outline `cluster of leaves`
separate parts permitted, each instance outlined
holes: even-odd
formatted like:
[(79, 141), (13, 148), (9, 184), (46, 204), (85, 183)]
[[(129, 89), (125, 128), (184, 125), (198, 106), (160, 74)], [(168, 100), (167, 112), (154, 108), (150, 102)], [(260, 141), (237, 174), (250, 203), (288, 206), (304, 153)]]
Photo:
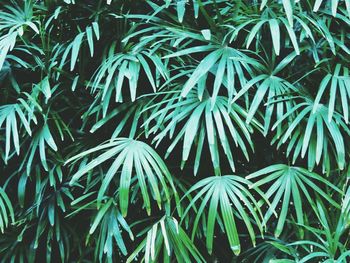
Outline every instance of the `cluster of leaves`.
[(0, 171), (0, 262), (230, 262), (350, 262), (350, 127), (349, 123), (350, 93), (350, 0), (324, 0), (161, 0), (157, 1), (97, 0), (5, 0), (0, 3)]

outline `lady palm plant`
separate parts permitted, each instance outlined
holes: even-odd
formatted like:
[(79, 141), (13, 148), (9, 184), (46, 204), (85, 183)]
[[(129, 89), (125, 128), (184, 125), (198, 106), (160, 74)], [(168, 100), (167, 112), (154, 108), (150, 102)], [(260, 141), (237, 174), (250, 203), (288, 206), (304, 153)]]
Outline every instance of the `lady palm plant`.
[(5, 0), (0, 2), (0, 174), (0, 262), (324, 262), (350, 262), (350, 150), (350, 128), (349, 124), (350, 80), (348, 63), (350, 59), (350, 0), (344, 0), (228, 0), (165, 0), (155, 1), (97, 0)]

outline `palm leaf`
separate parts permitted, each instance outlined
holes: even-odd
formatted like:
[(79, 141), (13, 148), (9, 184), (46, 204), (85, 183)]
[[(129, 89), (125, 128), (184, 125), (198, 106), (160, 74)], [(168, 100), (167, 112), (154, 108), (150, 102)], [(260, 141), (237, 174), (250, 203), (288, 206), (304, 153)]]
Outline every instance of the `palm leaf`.
[(14, 210), (13, 208), (10, 200), (3, 188), (0, 188), (0, 229), (3, 234), (6, 227), (7, 228), (9, 225), (9, 218), (11, 219), (11, 223), (13, 224), (15, 220), (14, 217)]
[[(17, 155), (21, 152), (20, 151), (19, 132), (22, 125), (23, 125), (27, 133), (31, 136), (30, 119), (25, 116), (25, 111), (22, 110), (29, 110), (28, 115), (32, 114), (32, 112), (27, 104), (24, 100), (20, 100), (18, 104), (11, 104), (0, 106), (0, 129), (5, 122), (6, 128), (5, 127), (6, 132), (5, 155), (5, 163), (8, 160), (11, 148), (11, 136)], [(18, 127), (18, 117), (20, 121), (21, 126)]]
[(306, 250), (306, 252), (297, 262), (308, 262), (311, 260), (316, 260), (316, 258), (331, 261), (342, 262), (346, 262), (350, 255), (350, 250), (340, 242), (342, 236), (347, 234), (347, 227), (342, 216), (337, 219), (335, 226), (332, 226), (328, 220), (325, 208), (318, 201), (317, 206), (317, 214), (321, 227), (317, 228), (305, 225), (302, 226), (309, 231), (314, 238), (313, 239), (297, 241), (288, 245), (302, 248)]
[[(282, 135), (276, 135), (273, 141), (279, 140), (278, 147), (287, 142), (288, 142), (287, 157), (294, 150), (293, 160), (293, 164), (299, 155), (303, 158), (307, 152), (308, 154), (308, 166), (309, 170), (313, 169), (315, 165), (319, 163), (323, 154), (323, 161), (322, 166), (324, 172), (329, 172), (330, 170), (329, 164), (332, 156), (335, 159), (340, 170), (344, 169), (346, 160), (345, 142), (344, 138), (350, 134), (350, 130), (343, 118), (339, 113), (335, 112), (332, 116), (332, 121), (330, 122), (328, 117), (329, 111), (328, 107), (322, 104), (318, 104), (315, 108), (315, 103), (309, 99), (306, 98), (304, 102), (298, 104), (287, 112), (272, 126), (273, 131), (280, 123), (284, 122), (285, 124)], [(288, 123), (286, 118), (290, 118), (294, 113), (295, 115)]]
[(113, 44), (108, 53), (108, 56), (104, 58), (101, 65), (95, 73), (91, 81), (91, 93), (100, 92), (101, 94), (101, 100), (108, 104), (110, 103), (112, 92), (115, 91), (115, 102), (122, 102), (123, 100), (122, 88), (125, 86), (124, 82), (128, 83), (130, 93), (131, 101), (135, 101), (136, 97), (140, 74), (142, 68), (145, 73), (150, 84), (154, 92), (156, 91), (158, 81), (156, 81), (152, 72), (151, 68), (155, 68), (154, 72), (160, 75), (167, 80), (168, 76), (167, 70), (157, 55), (148, 51), (133, 50), (133, 51), (126, 53), (114, 53), (115, 46)]
[[(128, 233), (130, 239), (133, 240), (134, 239), (133, 234), (129, 226), (119, 211), (116, 207), (116, 205), (111, 198), (102, 204), (98, 210), (89, 231), (89, 235), (97, 235), (96, 246), (95, 252), (98, 257), (99, 261), (102, 261), (104, 254), (110, 262), (115, 254), (114, 250), (113, 242), (115, 242), (123, 255), (127, 254), (126, 246), (122, 236), (122, 229)], [(99, 230), (97, 234), (97, 229)]]
[[(287, 56), (272, 70), (270, 65), (267, 65), (262, 74), (260, 74), (254, 77), (241, 88), (232, 101), (234, 102), (248, 92), (255, 85), (258, 87), (250, 104), (246, 122), (250, 123), (266, 97), (264, 106), (265, 110), (264, 119), (264, 135), (266, 136), (270, 128), (272, 117), (275, 116), (279, 119), (295, 105), (294, 101), (292, 99), (291, 93), (298, 91), (294, 86), (282, 77), (282, 78), (277, 75), (279, 73), (297, 56), (294, 52)], [(278, 127), (278, 133), (281, 134), (281, 124)]]
[[(181, 129), (167, 150), (166, 157), (170, 154), (181, 139), (183, 140), (182, 161), (182, 168), (188, 159), (193, 144), (197, 142), (197, 149), (194, 168), (194, 175), (198, 172), (203, 147), (205, 138), (207, 139), (211, 158), (215, 174), (220, 174), (219, 142), (223, 150), (233, 172), (235, 168), (232, 150), (232, 140), (238, 148), (244, 153), (245, 157), (249, 160), (248, 146), (253, 149), (250, 135), (252, 128), (241, 119), (247, 115), (244, 109), (237, 104), (233, 104), (227, 109), (228, 102), (226, 98), (221, 96), (214, 98), (209, 96), (205, 90), (201, 101), (196, 95), (197, 91), (193, 90), (183, 99), (176, 92), (159, 103), (164, 105), (162, 109), (156, 110), (150, 116), (147, 120), (144, 125), (148, 125), (153, 121), (157, 122), (148, 132), (157, 134), (154, 140), (158, 145), (168, 134), (171, 139), (176, 128), (181, 125)], [(255, 121), (254, 125), (259, 125)], [(160, 128), (164, 125), (164, 128)]]
[(304, 209), (305, 205), (302, 200), (306, 200), (302, 197), (305, 196), (309, 204), (314, 209), (316, 206), (310, 193), (311, 189), (326, 200), (335, 207), (339, 207), (339, 205), (333, 200), (331, 195), (318, 186), (321, 183), (335, 191), (341, 192), (338, 188), (320, 176), (305, 169), (298, 167), (293, 167), (281, 164), (275, 164), (262, 169), (249, 175), (246, 178), (250, 180), (260, 178), (248, 187), (252, 188), (259, 187), (268, 184), (269, 188), (265, 193), (267, 199), (273, 198), (270, 206), (264, 217), (265, 224), (277, 210), (278, 205), (282, 202), (280, 212), (279, 211), (277, 226), (275, 230), (275, 236), (278, 237), (283, 231), (288, 212), (291, 208), (291, 204), (293, 204), (295, 211), (298, 224), (304, 224)]
[(0, 51), (1, 49), (0, 58), (0, 70), (1, 70), (7, 55), (16, 45), (17, 37), (21, 37), (24, 33), (24, 28), (28, 27), (32, 30), (37, 34), (39, 34), (39, 30), (35, 20), (35, 22), (32, 21), (33, 17), (33, 4), (29, 1), (24, 1), (24, 6), (20, 7), (18, 4), (13, 2), (13, 5), (5, 5), (3, 12), (1, 12), (0, 17), (0, 31), (3, 32), (7, 29), (7, 33), (3, 35), (0, 35)]
[[(103, 150), (104, 152), (79, 169), (72, 177), (69, 185), (72, 185), (92, 169), (113, 158), (113, 162), (106, 174), (103, 178), (101, 184), (98, 194), (98, 202), (101, 202), (105, 196), (108, 189), (111, 188), (113, 178), (120, 173), (119, 182), (119, 186), (115, 190), (119, 190), (119, 201), (121, 212), (126, 217), (129, 204), (129, 192), (132, 183), (137, 180), (142, 196), (147, 213), (151, 213), (150, 197), (148, 188), (152, 189), (152, 196), (161, 210), (163, 200), (160, 186), (161, 186), (168, 204), (170, 201), (170, 193), (168, 185), (169, 183), (176, 197), (176, 191), (170, 173), (165, 164), (155, 151), (145, 143), (135, 140), (127, 138), (115, 138), (106, 143), (83, 152), (67, 160), (66, 163), (79, 159), (93, 153)], [(131, 177), (136, 174), (136, 178)]]
[[(215, 77), (212, 94), (213, 100), (212, 104), (214, 104), (217, 96), (224, 85), (226, 87), (229, 99), (229, 102), (233, 97), (233, 95), (237, 93), (236, 88), (235, 80), (239, 82), (242, 86), (247, 82), (246, 77), (247, 74), (252, 75), (252, 67), (261, 67), (255, 59), (248, 56), (240, 50), (235, 49), (227, 46), (211, 45), (207, 45), (205, 46), (199, 46), (182, 50), (166, 56), (163, 58), (172, 58), (180, 56), (189, 55), (199, 52), (210, 52), (195, 68), (186, 82), (181, 92), (181, 96), (186, 97), (192, 89), (194, 89), (201, 80), (205, 82), (208, 77), (209, 73), (212, 73)], [(201, 93), (198, 93), (198, 97), (201, 98)]]
[[(197, 193), (193, 198), (188, 207), (183, 214), (186, 215), (189, 211), (198, 202), (200, 203), (198, 211), (195, 214), (195, 218), (192, 230), (192, 238), (193, 238), (202, 217), (207, 221), (206, 242), (207, 249), (210, 255), (213, 250), (214, 228), (215, 222), (219, 220), (219, 215), (222, 219), (224, 225), (219, 225), (226, 234), (232, 251), (237, 255), (241, 252), (241, 248), (235, 216), (243, 221), (248, 230), (249, 236), (255, 246), (255, 229), (252, 222), (255, 223), (260, 232), (262, 232), (263, 225), (260, 219), (261, 211), (252, 193), (245, 187), (251, 183), (245, 179), (235, 175), (208, 177), (199, 181), (189, 189), (186, 195), (196, 191)], [(260, 195), (261, 193), (258, 189)]]
[[(142, 241), (140, 243), (132, 254), (128, 257), (127, 262), (132, 262), (139, 258), (139, 253), (143, 252), (142, 259), (146, 262), (158, 262), (161, 260), (164, 262), (170, 262), (172, 258), (176, 258), (176, 262), (187, 262), (191, 259), (195, 260), (195, 262), (205, 262), (205, 260), (185, 232), (179, 225), (177, 220), (170, 216), (164, 216), (151, 227), (147, 232), (146, 238)], [(163, 259), (160, 257), (163, 256)]]
[(329, 90), (328, 101), (328, 121), (331, 121), (333, 114), (336, 109), (339, 109), (338, 112), (343, 112), (343, 116), (347, 125), (349, 121), (349, 113), (350, 93), (350, 81), (349, 70), (347, 67), (343, 67), (341, 64), (337, 64), (333, 74), (327, 74), (320, 83), (316, 98), (314, 103), (313, 112), (315, 112), (320, 104), (321, 99), (325, 96), (325, 92), (327, 88)]

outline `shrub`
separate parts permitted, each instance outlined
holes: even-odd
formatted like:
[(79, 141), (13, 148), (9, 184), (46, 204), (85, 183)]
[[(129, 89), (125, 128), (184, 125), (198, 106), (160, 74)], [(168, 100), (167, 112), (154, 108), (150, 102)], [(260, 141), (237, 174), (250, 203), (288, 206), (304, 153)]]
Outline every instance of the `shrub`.
[(162, 0), (156, 1), (94, 0), (3, 0), (0, 5), (0, 174), (0, 262), (329, 262), (348, 262), (350, 258), (350, 187), (348, 181), (350, 174), (350, 135), (349, 114), (350, 92), (350, 1), (295, 0)]

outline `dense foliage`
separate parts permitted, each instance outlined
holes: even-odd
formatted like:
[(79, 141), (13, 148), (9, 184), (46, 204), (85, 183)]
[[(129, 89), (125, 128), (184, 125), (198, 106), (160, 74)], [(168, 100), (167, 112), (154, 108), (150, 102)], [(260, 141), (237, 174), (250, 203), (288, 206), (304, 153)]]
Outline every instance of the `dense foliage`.
[(0, 4), (0, 228), (0, 262), (230, 262), (350, 262), (350, 256), (350, 127), (349, 123), (350, 91), (350, 0), (161, 0), (157, 1), (91, 0), (3, 0)]

